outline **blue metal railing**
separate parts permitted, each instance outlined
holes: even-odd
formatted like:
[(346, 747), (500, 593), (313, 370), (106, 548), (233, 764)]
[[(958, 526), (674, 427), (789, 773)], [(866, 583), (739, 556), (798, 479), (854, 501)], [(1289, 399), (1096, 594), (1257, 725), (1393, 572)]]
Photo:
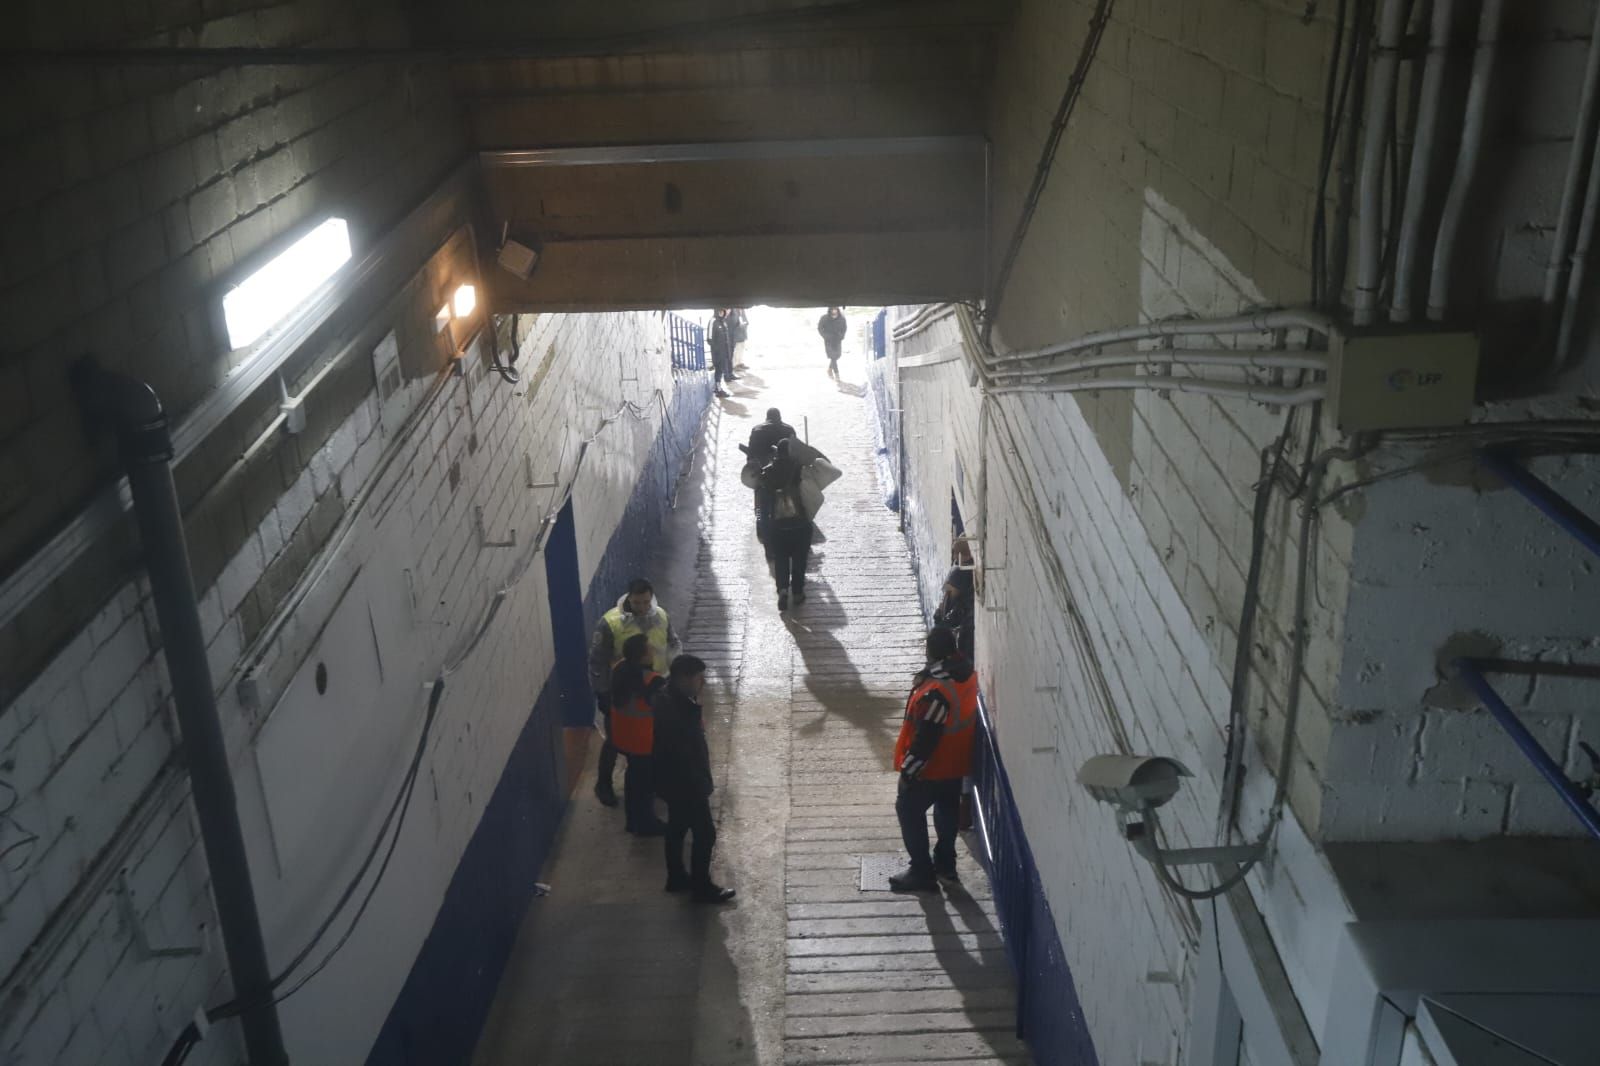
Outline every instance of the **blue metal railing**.
[(1485, 662), (1464, 658), (1454, 663), (1457, 675), (1495, 719), (1591, 836), (1600, 841), (1600, 813), (1591, 804), (1586, 793), (1566, 775), (1562, 767), (1544, 748), (1489, 682), (1484, 673)]
[(705, 350), (704, 327), (688, 320), (675, 313), (669, 312), (667, 316), (669, 332), (672, 366), (674, 370), (689, 371), (702, 371), (707, 368)]
[[(1561, 765), (1539, 742), (1484, 675), (1496, 665), (1491, 661), (1463, 658), (1453, 663), (1457, 677), (1465, 684), (1557, 794), (1590, 836), (1600, 841), (1600, 813), (1589, 801), (1589, 793), (1568, 777)], [(1489, 448), (1479, 454), (1480, 462), (1555, 524), (1593, 554), (1600, 555), (1600, 524), (1526, 468), (1513, 453)]]

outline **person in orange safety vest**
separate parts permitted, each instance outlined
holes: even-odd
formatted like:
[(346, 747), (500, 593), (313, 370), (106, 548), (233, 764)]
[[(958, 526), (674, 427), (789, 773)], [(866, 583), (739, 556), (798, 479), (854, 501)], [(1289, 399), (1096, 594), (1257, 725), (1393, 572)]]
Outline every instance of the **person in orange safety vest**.
[(665, 678), (652, 669), (652, 650), (648, 633), (640, 633), (626, 638), (622, 648), (623, 657), (613, 670), (611, 682), (610, 742), (628, 759), (624, 779), (624, 805), (627, 831), (640, 836), (661, 836), (666, 825), (657, 815), (654, 804), (655, 791), (652, 756), (654, 738), (652, 700), (657, 690), (666, 683)]
[[(904, 892), (937, 890), (939, 881), (959, 882), (955, 852), (962, 784), (971, 769), (978, 711), (978, 683), (972, 665), (959, 651), (957, 634), (949, 628), (936, 627), (929, 632), (925, 647), (928, 664), (914, 679), (894, 753), (894, 768), (900, 773), (896, 810), (910, 866), (890, 879), (891, 889)], [(937, 839), (930, 855), (927, 812), (932, 808)]]

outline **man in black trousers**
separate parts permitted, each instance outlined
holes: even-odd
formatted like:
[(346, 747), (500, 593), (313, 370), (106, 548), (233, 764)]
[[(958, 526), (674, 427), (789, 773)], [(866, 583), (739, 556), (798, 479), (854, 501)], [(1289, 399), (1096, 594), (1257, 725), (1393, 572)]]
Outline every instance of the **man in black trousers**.
[[(666, 892), (690, 891), (695, 903), (718, 904), (730, 901), (736, 894), (734, 889), (721, 887), (710, 879), (710, 864), (716, 833), (709, 802), (714, 786), (699, 697), (705, 685), (705, 663), (693, 655), (680, 655), (671, 663), (667, 686), (656, 695), (653, 705), (654, 722), (653, 757), (657, 791), (668, 804), (665, 850), (667, 871)], [(683, 851), (685, 836), (693, 835), (689, 871), (684, 870)]]

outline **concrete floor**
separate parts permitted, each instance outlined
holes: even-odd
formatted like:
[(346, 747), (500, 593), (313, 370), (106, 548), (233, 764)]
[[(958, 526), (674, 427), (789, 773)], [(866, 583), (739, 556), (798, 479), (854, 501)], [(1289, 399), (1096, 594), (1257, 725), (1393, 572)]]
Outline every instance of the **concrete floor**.
[[(1026, 1063), (1026, 1050), (1012, 1035), (1014, 995), (986, 879), (963, 844), (962, 890), (916, 898), (860, 889), (861, 856), (900, 855), (890, 754), (910, 676), (921, 666), (921, 614), (908, 552), (876, 483), (860, 353), (847, 347), (842, 383), (828, 380), (812, 313), (759, 312), (753, 316), (750, 366), (732, 397), (717, 402), (650, 573), (689, 650), (712, 664), (706, 707), (719, 788), (713, 802), (720, 828), (713, 875), (739, 892), (735, 905), (702, 909), (661, 891), (664, 874), (659, 841), (634, 839), (622, 831), (622, 813), (594, 801), (592, 754), (545, 878), (553, 891), (530, 908), (475, 1057), (476, 1066), (567, 1064), (722, 1066), (849, 1063)], [(810, 439), (844, 470), (817, 522), (827, 539), (813, 554), (808, 602), (781, 617), (753, 528), (750, 492), (739, 483), (740, 444), (771, 404), (799, 429), (808, 415)]]

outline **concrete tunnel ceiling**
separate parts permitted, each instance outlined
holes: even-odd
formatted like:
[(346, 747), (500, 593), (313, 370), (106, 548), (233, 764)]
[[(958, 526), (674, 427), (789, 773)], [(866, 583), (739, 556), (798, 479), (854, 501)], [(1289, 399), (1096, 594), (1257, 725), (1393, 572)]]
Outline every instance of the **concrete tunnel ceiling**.
[[(902, 303), (979, 297), (984, 283), (987, 158), (983, 135), (996, 32), (1011, 5), (971, 2), (721, 3), (509, 5), (485, 1), (448, 7), (417, 4), (412, 18), (419, 38), (453, 49), (452, 82), (482, 168), (487, 203), (481, 248), (491, 306), (507, 312), (754, 304)], [(526, 281), (492, 264), (504, 235), (540, 249), (539, 267)]]

